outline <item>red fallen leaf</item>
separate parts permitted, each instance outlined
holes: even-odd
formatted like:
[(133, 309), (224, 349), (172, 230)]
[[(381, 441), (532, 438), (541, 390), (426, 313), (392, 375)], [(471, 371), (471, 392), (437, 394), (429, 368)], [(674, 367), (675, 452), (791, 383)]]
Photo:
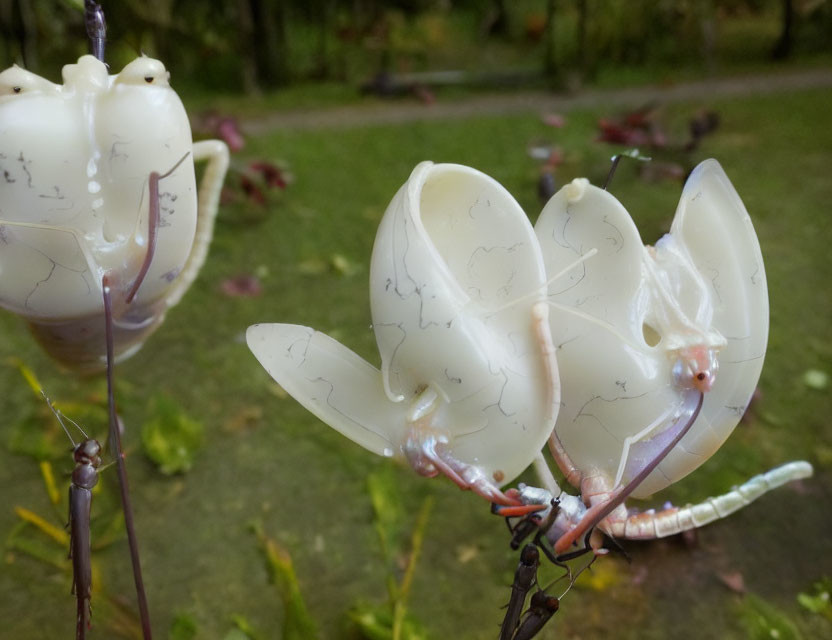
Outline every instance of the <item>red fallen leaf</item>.
[(566, 124), (566, 119), (563, 115), (556, 113), (545, 114), (542, 118), (543, 124), (556, 128), (561, 128)]
[(263, 161), (254, 161), (249, 164), (250, 169), (261, 174), (268, 187), (275, 187), (281, 189), (285, 189), (288, 184), (283, 172), (279, 167), (271, 163)]
[(238, 124), (235, 118), (228, 116), (222, 115), (216, 111), (211, 110), (196, 117), (193, 122), (193, 129), (203, 134), (211, 137), (216, 136), (221, 138), (229, 147), (232, 152), (240, 151), (243, 148), (245, 141), (244, 137), (240, 131)]
[(717, 576), (722, 583), (728, 588), (736, 593), (742, 594), (746, 592), (746, 590), (742, 573), (738, 571), (732, 571), (734, 572), (718, 573)]
[(245, 146), (245, 139), (240, 131), (236, 120), (230, 117), (226, 117), (220, 119), (216, 127), (217, 134), (222, 138), (232, 152), (240, 151)]
[(653, 103), (613, 119), (603, 118), (599, 120), (598, 125), (600, 132), (598, 140), (613, 144), (621, 144), (629, 146), (649, 146), (655, 148), (662, 148), (667, 146), (667, 137), (658, 120), (658, 111)]
[(263, 191), (246, 175), (240, 175), (240, 184), (243, 191), (249, 199), (260, 205), (264, 205), (266, 201)]
[(649, 143), (648, 135), (642, 130), (629, 127), (602, 118), (599, 122), (600, 135), (599, 133), (598, 141), (629, 146), (643, 146)]
[(220, 287), (222, 292), (229, 297), (258, 297), (262, 292), (262, 286), (258, 278), (252, 275), (240, 275), (223, 280)]
[(649, 128), (653, 113), (649, 110), (638, 110), (633, 112), (632, 112), (625, 115), (623, 121), (624, 126), (631, 128), (638, 128), (645, 129)]

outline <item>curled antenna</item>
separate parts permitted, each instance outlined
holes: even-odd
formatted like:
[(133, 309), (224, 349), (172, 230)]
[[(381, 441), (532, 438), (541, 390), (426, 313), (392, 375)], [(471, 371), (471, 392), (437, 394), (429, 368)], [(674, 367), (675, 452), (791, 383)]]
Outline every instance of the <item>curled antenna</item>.
[(104, 62), (104, 52), (106, 41), (106, 23), (104, 13), (102, 6), (93, 0), (84, 0), (84, 14), (86, 30), (90, 43), (90, 51), (99, 61)]

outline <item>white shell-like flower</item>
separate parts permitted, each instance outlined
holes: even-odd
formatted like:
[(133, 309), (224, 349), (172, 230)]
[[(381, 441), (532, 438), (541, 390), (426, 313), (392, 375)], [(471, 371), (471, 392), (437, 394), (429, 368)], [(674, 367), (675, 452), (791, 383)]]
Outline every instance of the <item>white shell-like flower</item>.
[(495, 488), (513, 479), (529, 464), (551, 433), (557, 408), (559, 387), (554, 354), (540, 345), (549, 344), (545, 304), (545, 272), (538, 242), (523, 211), (509, 193), (491, 178), (469, 167), (425, 162), (418, 165), (388, 207), (379, 228), (372, 257), (370, 282), (373, 325), (382, 360), (381, 372), (336, 341), (310, 328), (284, 324), (254, 325), (247, 332), (248, 345), (273, 378), (309, 410), (343, 434), (379, 455), (405, 457), (423, 475), (442, 473), (492, 499), (501, 497)]
[[(190, 127), (183, 105), (168, 83), (168, 73), (161, 62), (141, 56), (117, 74), (109, 76), (105, 65), (91, 55), (63, 68), (64, 85), (57, 85), (15, 66), (0, 73), (0, 270), (0, 305), (26, 318), (40, 342), (56, 358), (74, 369), (93, 370), (104, 366), (102, 277), (107, 274), (114, 297), (116, 354), (127, 358), (162, 320), (166, 309), (178, 300), (190, 284), (204, 260), (211, 236), (221, 183), (229, 160), (225, 144), (213, 140), (192, 145)], [(160, 216), (154, 256), (131, 304), (125, 299), (143, 264), (148, 248), (151, 173), (158, 176)], [(193, 162), (202, 158), (211, 158), (200, 196), (199, 217)]]
[(686, 184), (670, 232), (653, 247), (645, 247), (630, 216), (612, 195), (579, 179), (560, 190), (545, 207), (536, 227), (549, 274), (567, 271), (549, 287), (551, 329), (563, 382), (562, 403), (552, 444), (561, 467), (573, 483), (589, 476), (606, 478), (601, 484), (611, 489), (625, 483), (664, 447), (669, 427), (684, 423), (700, 390), (706, 396), (698, 419), (681, 441), (632, 495), (646, 497), (683, 477), (707, 460), (722, 444), (739, 421), (753, 393), (762, 367), (768, 332), (768, 301), (764, 268), (758, 240), (744, 205), (716, 160), (706, 160), (695, 169)]

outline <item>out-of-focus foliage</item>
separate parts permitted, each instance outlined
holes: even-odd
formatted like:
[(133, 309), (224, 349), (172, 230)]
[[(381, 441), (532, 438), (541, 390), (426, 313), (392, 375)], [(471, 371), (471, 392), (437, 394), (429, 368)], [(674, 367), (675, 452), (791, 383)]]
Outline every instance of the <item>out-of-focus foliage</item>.
[[(277, 586), (284, 608), (284, 617), (281, 638), (285, 640), (317, 640), (319, 634), (315, 623), (306, 606), (289, 552), (275, 540), (265, 534), (262, 523), (256, 522), (250, 526), (257, 538), (266, 560), (271, 582)], [(254, 633), (250, 626), (237, 616), (237, 626), (246, 638), (251, 638)]]
[(416, 520), (416, 524), (411, 535), (409, 551), (405, 552), (402, 546), (403, 529), (406, 519), (399, 493), (389, 466), (385, 466), (368, 476), (367, 483), (374, 513), (374, 527), (378, 536), (384, 563), (387, 568), (387, 581), (388, 601), (382, 604), (361, 601), (352, 608), (348, 615), (354, 625), (358, 637), (367, 640), (425, 640), (427, 635), (421, 624), (410, 615), (407, 609), (413, 578), (424, 540), (428, 519), (433, 502), (431, 497), (425, 498)]
[(204, 429), (203, 424), (188, 417), (180, 406), (171, 398), (165, 395), (158, 395), (153, 399), (150, 419), (142, 426), (142, 443), (145, 453), (159, 468), (162, 473), (169, 475), (188, 471), (192, 466), (196, 452), (202, 445), (204, 437)]
[(803, 636), (790, 618), (770, 602), (752, 594), (748, 594), (738, 603), (739, 619), (748, 640), (768, 640), (774, 638), (781, 640), (802, 640)]
[[(215, 91), (255, 91), (299, 81), (326, 80), (356, 84), (383, 73), (456, 70), (503, 75), (523, 70), (569, 80), (576, 72), (590, 79), (605, 69), (632, 65), (671, 68), (681, 63), (712, 71), (724, 62), (757, 61), (829, 50), (832, 25), (832, 2), (826, 0), (525, 0), (478, 2), (471, 0), (119, 0), (102, 0), (108, 24), (107, 60), (116, 71), (141, 52), (161, 59), (174, 69), (174, 86)], [(61, 65), (74, 61), (87, 47), (80, 0), (0, 0), (0, 67), (15, 62), (57, 81)]]
[(174, 619), (168, 636), (168, 640), (194, 640), (197, 636), (198, 630), (196, 622), (191, 615), (184, 613), (179, 613)]
[(803, 608), (816, 614), (822, 615), (831, 620), (832, 620), (832, 601), (830, 601), (830, 594), (832, 594), (832, 579), (826, 577), (814, 583), (808, 593), (800, 592), (797, 597), (797, 601)]

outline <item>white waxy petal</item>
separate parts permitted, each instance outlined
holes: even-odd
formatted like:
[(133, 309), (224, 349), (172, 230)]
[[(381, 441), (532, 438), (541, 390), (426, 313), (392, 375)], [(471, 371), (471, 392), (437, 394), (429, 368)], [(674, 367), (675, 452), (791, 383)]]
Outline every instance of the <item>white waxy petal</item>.
[(63, 68), (64, 85), (56, 85), (14, 66), (0, 73), (0, 177), (4, 182), (0, 198), (0, 267), (3, 271), (0, 305), (28, 319), (38, 338), (51, 354), (72, 368), (99, 368), (103, 351), (103, 323), (102, 276), (107, 273), (114, 295), (116, 354), (133, 352), (152, 329), (162, 321), (171, 289), (182, 286), (175, 281), (191, 254), (197, 223), (197, 198), (192, 157), (159, 182), (160, 221), (153, 260), (132, 304), (124, 305), (125, 296), (137, 275), (147, 252), (150, 202), (149, 185), (151, 173), (163, 175), (192, 151), (190, 127), (182, 102), (169, 86), (162, 62), (143, 57), (131, 62), (119, 75), (108, 75), (106, 66), (91, 55)]
[[(288, 325), (257, 325), (249, 330), (249, 345), (273, 377), (299, 401), (330, 425), (375, 453), (413, 456), (414, 441), (442, 443), (448, 455), (470, 468), (457, 473), (465, 477), (484, 477), (498, 486), (510, 481), (531, 462), (552, 430), (560, 393), (554, 357), (541, 347), (549, 339), (545, 315), (532, 312), (545, 294), (545, 274), (540, 250), (532, 228), (516, 201), (496, 181), (466, 166), (421, 163), (393, 199), (379, 227), (372, 257), (370, 282), (373, 325), (382, 358), (380, 373), (339, 344), (310, 329)], [(316, 346), (314, 364), (290, 365), (285, 346), (300, 341)], [(309, 386), (309, 378), (324, 377), (336, 392), (326, 407), (322, 405), (319, 391)], [(359, 393), (358, 387), (366, 389), (359, 407), (346, 406), (345, 399)], [(314, 367), (315, 376), (304, 374), (304, 367)], [(356, 369), (351, 373), (343, 363), (349, 361)]]
[(246, 336), (248, 346), (269, 374), (288, 392), (319, 418), (358, 444), (379, 455), (390, 449), (394, 440), (400, 440), (405, 422), (405, 406), (391, 404), (385, 397), (378, 370), (350, 350), (331, 338), (310, 328), (297, 325), (275, 324), (260, 324), (249, 327)]
[(658, 242), (655, 249), (645, 247), (629, 215), (613, 196), (580, 180), (566, 186), (548, 202), (536, 225), (548, 273), (567, 272), (549, 286), (551, 328), (563, 381), (561, 409), (555, 431), (572, 463), (582, 472), (600, 472), (613, 484), (626, 464), (622, 457), (635, 438), (647, 442), (665, 427), (647, 433), (646, 428), (681, 401), (683, 391), (675, 383), (673, 368), (679, 349), (703, 344), (716, 350), (719, 368), (696, 423), (666, 459), (632, 494), (642, 498), (687, 475), (711, 456), (734, 429), (756, 387), (764, 356), (768, 329), (768, 304), (764, 269), (758, 241), (745, 208), (718, 163), (710, 159), (695, 168), (684, 189), (670, 233)]

